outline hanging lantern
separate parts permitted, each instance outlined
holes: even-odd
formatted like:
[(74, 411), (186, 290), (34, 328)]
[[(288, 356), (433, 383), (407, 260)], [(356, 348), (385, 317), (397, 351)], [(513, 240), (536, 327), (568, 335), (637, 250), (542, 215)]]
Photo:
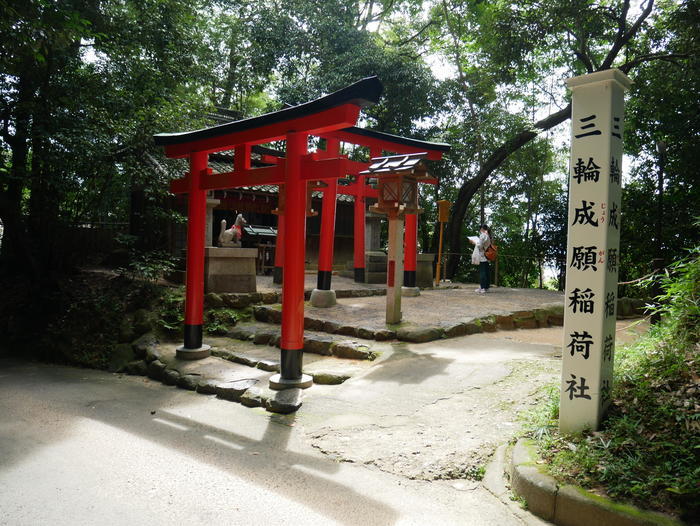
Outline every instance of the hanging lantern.
[(431, 178), (423, 160), (427, 157), (427, 153), (417, 153), (373, 158), (371, 166), (360, 174), (365, 175), (371, 175), (377, 178), (378, 190), (378, 202), (370, 207), (370, 211), (392, 215), (417, 214), (422, 211), (418, 204), (418, 183)]

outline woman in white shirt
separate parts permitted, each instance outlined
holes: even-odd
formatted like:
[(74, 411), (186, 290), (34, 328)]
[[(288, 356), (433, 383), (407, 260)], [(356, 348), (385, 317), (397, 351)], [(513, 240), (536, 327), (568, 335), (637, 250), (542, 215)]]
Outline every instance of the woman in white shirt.
[(487, 292), (490, 287), (490, 270), (489, 261), (485, 256), (485, 252), (491, 243), (491, 232), (489, 228), (486, 224), (481, 224), (478, 240), (471, 238), (468, 240), (476, 246), (475, 255), (476, 256), (476, 250), (478, 250), (478, 257), (473, 257), (473, 261), (476, 265), (478, 259), (480, 279), (480, 288), (475, 291), (482, 294)]

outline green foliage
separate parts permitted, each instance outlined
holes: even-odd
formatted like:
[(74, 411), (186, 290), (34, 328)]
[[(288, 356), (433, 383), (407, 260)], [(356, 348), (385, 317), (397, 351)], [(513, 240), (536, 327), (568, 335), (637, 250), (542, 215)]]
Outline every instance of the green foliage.
[(602, 491), (616, 499), (629, 500), (641, 506), (677, 514), (685, 518), (698, 517), (700, 494), (697, 482), (700, 478), (700, 388), (698, 384), (700, 360), (700, 333), (698, 329), (700, 268), (700, 248), (696, 247), (686, 259), (674, 265), (670, 276), (664, 280), (662, 323), (653, 327), (648, 335), (633, 345), (617, 349), (613, 404), (600, 431), (563, 435), (557, 432), (559, 394), (557, 385), (550, 388), (545, 401), (526, 417), (525, 433), (537, 441), (540, 454), (547, 462), (549, 471), (559, 480)]
[(184, 288), (180, 287), (176, 288), (168, 288), (164, 290), (162, 295), (156, 305), (157, 316), (156, 321), (159, 327), (169, 336), (174, 336), (179, 333), (182, 329), (184, 321)]
[(121, 274), (127, 276), (131, 279), (140, 279), (155, 283), (166, 274), (175, 270), (176, 266), (175, 259), (168, 253), (163, 251), (141, 252), (134, 251), (131, 255), (130, 261), (127, 268), (123, 268), (117, 269)]
[(221, 336), (226, 334), (242, 317), (238, 310), (225, 308), (227, 309), (213, 309), (209, 310), (205, 313), (204, 328), (207, 334)]

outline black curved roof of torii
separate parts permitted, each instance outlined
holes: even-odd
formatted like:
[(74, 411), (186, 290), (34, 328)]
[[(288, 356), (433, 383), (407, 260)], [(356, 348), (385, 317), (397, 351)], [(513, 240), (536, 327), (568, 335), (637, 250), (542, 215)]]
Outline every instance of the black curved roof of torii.
[(360, 107), (364, 107), (377, 103), (383, 90), (383, 86), (377, 76), (368, 77), (342, 89), (312, 101), (255, 117), (245, 119), (188, 132), (162, 133), (154, 135), (155, 144), (161, 146), (183, 144), (252, 129), (293, 119), (309, 116), (328, 109), (346, 104), (354, 104)]
[(352, 126), (338, 131), (355, 135), (368, 137), (397, 144), (401, 144), (414, 147), (445, 152), (451, 150), (451, 145), (446, 143), (431, 142), (405, 137), (369, 129)]
[[(154, 135), (155, 144), (161, 146), (183, 144), (199, 140), (216, 137), (310, 115), (323, 110), (349, 103), (364, 107), (377, 103), (383, 90), (383, 85), (377, 76), (368, 77), (342, 89), (309, 102), (259, 116), (230, 122), (189, 132), (163, 133)], [(337, 131), (344, 133), (433, 151), (446, 152), (451, 149), (450, 144), (424, 141), (395, 135), (379, 131), (352, 126)], [(264, 153), (275, 155), (272, 150)], [(257, 150), (263, 147), (254, 146)], [(275, 156), (283, 157), (284, 154)]]

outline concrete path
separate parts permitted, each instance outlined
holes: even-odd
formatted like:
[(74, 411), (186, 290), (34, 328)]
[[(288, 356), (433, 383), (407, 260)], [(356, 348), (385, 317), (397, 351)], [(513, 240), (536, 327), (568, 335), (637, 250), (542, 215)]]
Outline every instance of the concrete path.
[(147, 379), (72, 368), (0, 361), (0, 524), (6, 525), (153, 525), (164, 524), (251, 525), (428, 525), (517, 525), (523, 523), (482, 487), (458, 488), (447, 482), (414, 481), (374, 469), (331, 460), (307, 444), (291, 417), (270, 416), (263, 411), (162, 385)]
[[(316, 385), (304, 393), (303, 407), (295, 414), (283, 416), (173, 387), (146, 378), (64, 367), (0, 360), (0, 525), (173, 525), (378, 525), (529, 525), (542, 523), (522, 511), (516, 513), (486, 490), (478, 480), (494, 448), (510, 439), (518, 429), (517, 413), (537, 402), (543, 385), (559, 377), (562, 328), (549, 328), (481, 334), (420, 344), (394, 343), (373, 365), (341, 385)], [(646, 326), (618, 321), (618, 340), (633, 338)]]

